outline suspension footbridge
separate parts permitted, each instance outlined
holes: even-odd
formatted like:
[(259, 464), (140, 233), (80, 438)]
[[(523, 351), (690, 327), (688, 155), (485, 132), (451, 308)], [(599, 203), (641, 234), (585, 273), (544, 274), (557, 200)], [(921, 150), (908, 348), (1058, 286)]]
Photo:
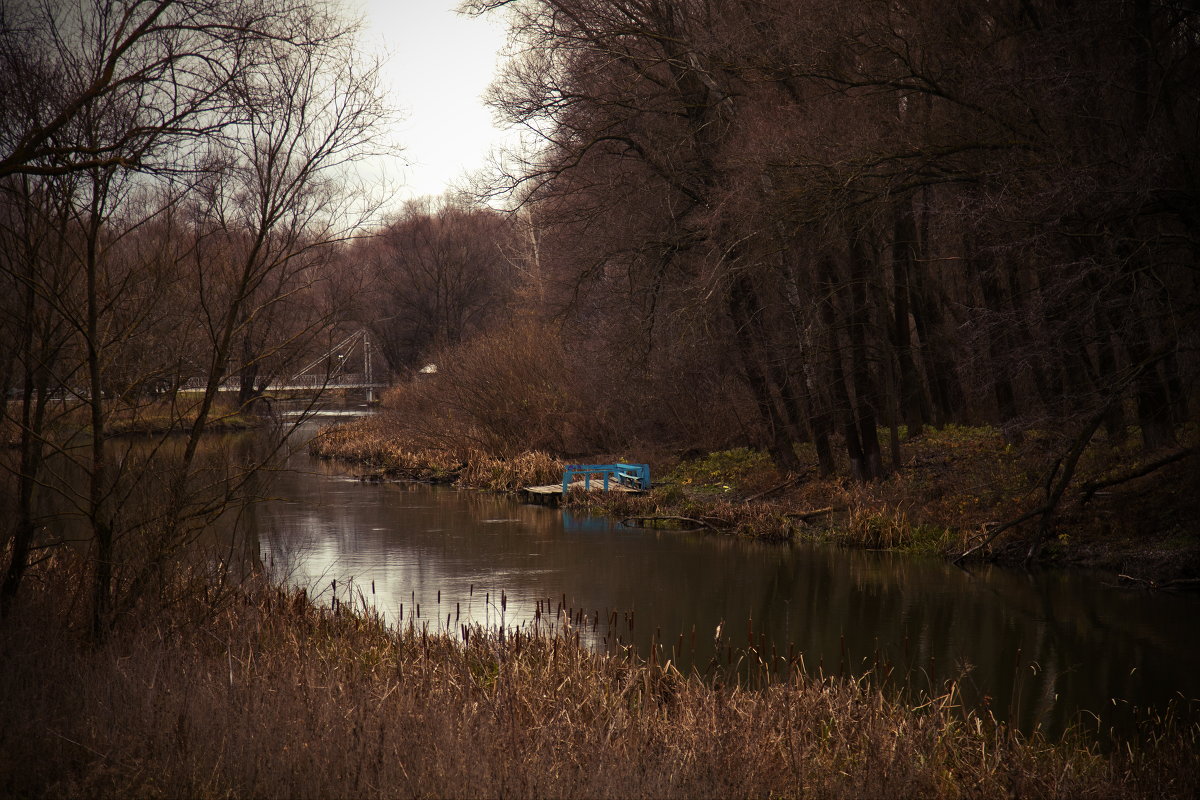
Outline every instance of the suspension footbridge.
[[(368, 403), (374, 399), (374, 393), (388, 385), (377, 377), (373, 362), (372, 344), (367, 330), (359, 330), (349, 335), (294, 373), (270, 377), (263, 383), (256, 383), (257, 393), (278, 392), (316, 392), (354, 390), (366, 391)], [(219, 385), (218, 390), (224, 392), (240, 392), (242, 387), (242, 377), (234, 373)], [(182, 385), (181, 391), (203, 391), (206, 385), (203, 378), (193, 378)]]

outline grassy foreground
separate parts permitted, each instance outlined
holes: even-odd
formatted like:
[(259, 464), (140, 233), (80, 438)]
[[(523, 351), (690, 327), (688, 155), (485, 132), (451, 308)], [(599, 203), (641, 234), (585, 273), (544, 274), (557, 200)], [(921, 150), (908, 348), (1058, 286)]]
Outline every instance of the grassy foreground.
[(89, 644), (74, 624), (72, 564), (40, 564), (20, 607), (0, 626), (0, 795), (7, 797), (916, 797), (1193, 797), (1200, 788), (1200, 729), (1163, 719), (1142, 743), (1102, 754), (1095, 747), (1018, 736), (956, 706), (954, 686), (914, 704), (901, 702), (863, 683), (789, 675), (753, 691), (618, 657), (597, 656), (577, 646), (570, 627), (499, 633), (461, 628), (448, 635), (388, 629), (370, 612), (315, 607), (305, 595), (254, 582), (221, 591), (197, 582), (189, 600), (166, 610), (145, 608), (124, 619), (102, 645)]

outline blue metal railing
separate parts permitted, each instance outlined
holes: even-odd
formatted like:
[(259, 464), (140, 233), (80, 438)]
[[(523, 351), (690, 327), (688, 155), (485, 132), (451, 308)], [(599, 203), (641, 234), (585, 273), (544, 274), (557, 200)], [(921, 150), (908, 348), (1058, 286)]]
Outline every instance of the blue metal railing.
[(614, 464), (587, 465), (571, 464), (564, 467), (562, 489), (564, 496), (568, 491), (569, 485), (578, 477), (584, 477), (585, 490), (590, 491), (592, 476), (597, 475), (602, 479), (604, 491), (608, 491), (610, 478), (621, 485), (640, 490), (648, 490), (651, 485), (649, 464), (635, 464), (618, 463)]

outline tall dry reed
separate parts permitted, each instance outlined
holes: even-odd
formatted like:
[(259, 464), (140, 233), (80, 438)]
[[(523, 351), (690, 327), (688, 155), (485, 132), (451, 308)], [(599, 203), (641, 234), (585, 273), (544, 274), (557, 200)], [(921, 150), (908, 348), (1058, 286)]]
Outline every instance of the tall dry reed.
[(165, 612), (124, 619), (103, 646), (89, 646), (74, 623), (69, 588), (42, 565), (17, 611), (0, 627), (0, 687), (5, 725), (0, 726), (0, 794), (9, 797), (738, 797), (1192, 797), (1200, 787), (1197, 730), (1177, 722), (1163, 724), (1150, 743), (1106, 756), (1089, 747), (1020, 737), (957, 707), (953, 686), (913, 707), (863, 683), (810, 679), (794, 672), (756, 689), (682, 675), (671, 666), (597, 655), (579, 647), (569, 625), (499, 632), (453, 626), (439, 633), (414, 625), (396, 632), (371, 613), (334, 604), (318, 609), (304, 594), (253, 582), (216, 604), (199, 594)]
[(460, 484), (468, 487), (511, 492), (525, 487), (552, 484), (562, 480), (564, 462), (543, 451), (524, 451), (511, 458), (498, 458), (476, 451), (469, 455), (460, 477)]

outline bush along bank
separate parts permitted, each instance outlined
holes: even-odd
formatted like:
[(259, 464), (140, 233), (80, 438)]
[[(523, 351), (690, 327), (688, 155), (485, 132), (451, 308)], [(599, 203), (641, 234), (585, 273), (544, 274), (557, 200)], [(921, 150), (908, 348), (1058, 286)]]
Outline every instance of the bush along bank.
[[(566, 503), (639, 526), (696, 528), (772, 540), (798, 540), (955, 558), (963, 556), (1003, 561), (1025, 560), (1036, 537), (1038, 562), (1079, 565), (1114, 570), (1135, 585), (1193, 586), (1200, 577), (1200, 438), (1194, 430), (1171, 452), (1142, 455), (1135, 440), (1118, 443), (1098, 441), (1080, 452), (1074, 474), (1049, 513), (1044, 513), (1051, 485), (1045, 465), (1054, 463), (1056, 439), (1031, 432), (1016, 446), (993, 428), (948, 426), (902, 441), (902, 463), (884, 480), (865, 483), (818, 475), (814, 467), (797, 474), (781, 474), (764, 452), (746, 448), (683, 456), (661, 455), (647, 459), (633, 453), (596, 457), (600, 460), (650, 460), (656, 484), (649, 493), (572, 493)], [(313, 455), (365, 465), (370, 475), (388, 478), (456, 481), (463, 487), (512, 492), (526, 486), (559, 482), (564, 461), (539, 450), (503, 458), (477, 450), (414, 444), (382, 415), (328, 428), (309, 446)], [(799, 448), (804, 463), (815, 463), (815, 457)]]
[(72, 565), (42, 562), (20, 607), (0, 625), (0, 684), (7, 723), (0, 730), (0, 794), (10, 797), (787, 797), (1194, 797), (1200, 789), (1200, 730), (1170, 712), (1148, 722), (1138, 738), (1107, 749), (1071, 734), (1057, 741), (1014, 733), (989, 715), (963, 708), (954, 682), (906, 697), (872, 681), (810, 676), (794, 664), (774, 664), (751, 649), (738, 653), (739, 668), (682, 674), (667, 662), (593, 653), (579, 643), (579, 631), (564, 621), (500, 630), (456, 625), (432, 629), (414, 622), (392, 628), (364, 605), (282, 588), (260, 580), (180, 593), (177, 604), (144, 604), (122, 619), (100, 647), (86, 638), (72, 602)]

